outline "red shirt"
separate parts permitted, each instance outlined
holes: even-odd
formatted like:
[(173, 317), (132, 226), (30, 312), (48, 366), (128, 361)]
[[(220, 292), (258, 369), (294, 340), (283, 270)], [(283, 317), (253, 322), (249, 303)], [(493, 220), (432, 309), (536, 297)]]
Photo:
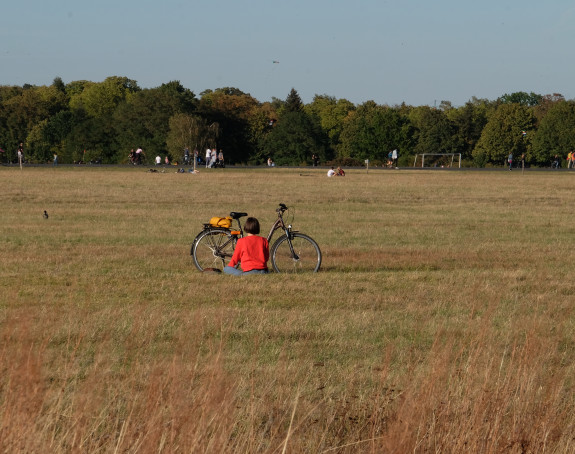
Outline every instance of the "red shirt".
[(238, 262), (241, 262), (241, 267), (244, 272), (255, 270), (267, 270), (267, 262), (269, 258), (269, 245), (267, 239), (256, 235), (241, 237), (238, 241), (232, 258), (228, 265), (232, 267), (236, 266)]

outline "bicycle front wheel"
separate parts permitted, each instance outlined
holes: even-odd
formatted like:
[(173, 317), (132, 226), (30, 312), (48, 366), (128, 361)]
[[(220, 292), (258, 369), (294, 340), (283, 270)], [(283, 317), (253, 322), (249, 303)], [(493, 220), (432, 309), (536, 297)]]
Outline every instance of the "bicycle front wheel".
[(233, 254), (237, 240), (235, 236), (228, 230), (224, 229), (208, 229), (198, 235), (194, 241), (191, 250), (195, 266), (202, 272), (207, 268), (214, 268), (222, 270)]
[(310, 237), (301, 233), (291, 233), (289, 238), (285, 234), (278, 238), (273, 245), (270, 252), (271, 263), (275, 272), (282, 273), (316, 272), (320, 269), (322, 258), (321, 252), (317, 243)]

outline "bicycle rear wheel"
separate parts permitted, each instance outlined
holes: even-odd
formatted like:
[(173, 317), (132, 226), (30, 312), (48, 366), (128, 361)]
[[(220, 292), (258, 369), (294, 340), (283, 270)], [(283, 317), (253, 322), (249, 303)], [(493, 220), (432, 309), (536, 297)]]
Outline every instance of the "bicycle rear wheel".
[(273, 245), (270, 252), (271, 263), (275, 272), (282, 273), (316, 272), (320, 269), (322, 258), (320, 249), (316, 242), (310, 237), (301, 233), (292, 233), (290, 236), (293, 249), (293, 254), (290, 246), (290, 242), (285, 234), (278, 238)]
[(228, 260), (232, 257), (237, 240), (235, 236), (231, 234), (229, 230), (223, 229), (209, 229), (200, 233), (195, 239), (191, 249), (191, 254), (193, 258), (195, 266), (202, 272), (207, 268), (214, 268), (222, 270)]

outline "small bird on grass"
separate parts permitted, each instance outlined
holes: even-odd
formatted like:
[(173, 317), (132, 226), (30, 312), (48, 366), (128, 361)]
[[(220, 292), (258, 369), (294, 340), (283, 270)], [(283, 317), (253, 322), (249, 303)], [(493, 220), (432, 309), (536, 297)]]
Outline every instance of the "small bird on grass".
[(44, 210), (43, 217), (44, 219), (48, 219), (49, 217), (49, 216), (46, 210)]

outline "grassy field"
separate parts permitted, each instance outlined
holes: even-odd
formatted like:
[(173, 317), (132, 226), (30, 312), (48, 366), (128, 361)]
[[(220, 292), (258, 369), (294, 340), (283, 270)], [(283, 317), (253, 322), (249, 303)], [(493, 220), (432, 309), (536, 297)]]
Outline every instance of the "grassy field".
[[(0, 168), (2, 210), (0, 228), (0, 452), (105, 453), (387, 453), (396, 452), (569, 453), (575, 451), (575, 277), (575, 223), (573, 201), (575, 174), (550, 172), (350, 170), (345, 178), (326, 178), (323, 169), (220, 169), (193, 174), (149, 173), (143, 169), (63, 168)], [(293, 225), (319, 242), (324, 258), (320, 274), (235, 277), (197, 272), (189, 254), (191, 242), (208, 218), (241, 210), (259, 218), (266, 233), (280, 201), (292, 207)]]

